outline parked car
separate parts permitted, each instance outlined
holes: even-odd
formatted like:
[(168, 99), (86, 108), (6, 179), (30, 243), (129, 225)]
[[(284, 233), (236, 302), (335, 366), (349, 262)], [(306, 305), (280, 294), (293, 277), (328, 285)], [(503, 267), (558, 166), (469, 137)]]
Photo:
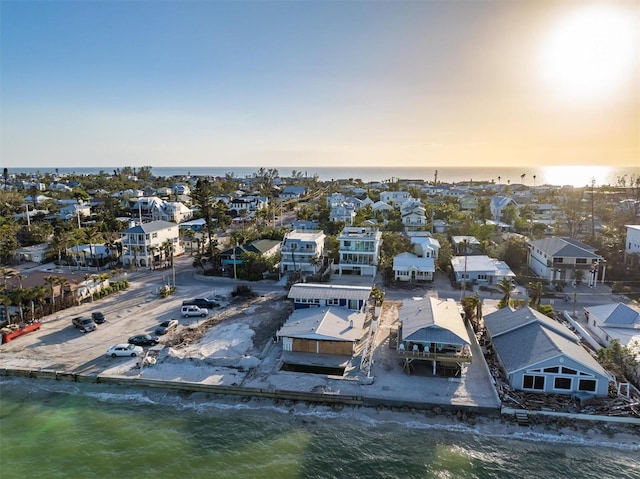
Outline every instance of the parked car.
[(148, 334), (141, 334), (130, 337), (127, 343), (139, 346), (153, 346), (158, 344), (159, 340), (155, 337)]
[(106, 355), (112, 357), (120, 356), (124, 356), (135, 357), (144, 353), (144, 351), (142, 347), (131, 344), (117, 344), (108, 349)]
[(93, 321), (97, 324), (101, 324), (105, 322), (105, 317), (103, 313), (98, 311), (99, 312), (92, 312), (91, 317)]
[(195, 305), (201, 308), (211, 308), (218, 307), (219, 303), (212, 299), (204, 298), (193, 298), (195, 299), (183, 301), (183, 306)]
[(166, 320), (161, 323), (155, 330), (155, 334), (159, 335), (163, 335), (171, 331), (176, 329), (178, 325), (178, 321), (174, 319), (169, 319), (171, 320)]
[(194, 305), (189, 305), (187, 306), (182, 306), (181, 311), (182, 316), (185, 317), (197, 316), (206, 317), (208, 314), (208, 309), (199, 307)]
[(77, 317), (72, 319), (72, 324), (75, 328), (80, 329), (82, 333), (94, 331), (98, 328), (97, 327), (96, 323), (90, 318), (81, 317)]

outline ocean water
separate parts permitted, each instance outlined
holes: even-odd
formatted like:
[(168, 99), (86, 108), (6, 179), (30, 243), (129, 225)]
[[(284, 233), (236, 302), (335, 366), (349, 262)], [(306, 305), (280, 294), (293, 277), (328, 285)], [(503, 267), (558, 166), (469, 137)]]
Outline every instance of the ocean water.
[(421, 414), (398, 413), (392, 421), (363, 414), (357, 409), (344, 409), (338, 412), (319, 407), (277, 406), (270, 402), (258, 405), (252, 402), (224, 402), (202, 395), (185, 396), (157, 391), (129, 390), (105, 386), (10, 378), (1, 378), (0, 386), (0, 475), (3, 479), (46, 478), (257, 478), (346, 478), (596, 478), (637, 479), (640, 475), (640, 447), (618, 448), (615, 443), (591, 443), (550, 434), (534, 435), (485, 435), (479, 428), (461, 425), (454, 430), (430, 425)]
[[(360, 179), (365, 183), (398, 179), (406, 179), (434, 181), (436, 177), (439, 182), (454, 183), (473, 181), (493, 181), (500, 184), (519, 183), (530, 186), (547, 184), (554, 185), (569, 185), (579, 187), (593, 184), (597, 186), (608, 185), (616, 185), (618, 179), (626, 175), (627, 179), (634, 175), (640, 177), (640, 161), (637, 168), (627, 168), (608, 166), (571, 166), (521, 167), (448, 167), (428, 166), (407, 168), (397, 167), (372, 167), (368, 168), (356, 167), (282, 167), (276, 168), (281, 176), (290, 176), (294, 170), (302, 172), (303, 176), (312, 177), (316, 174), (321, 181), (328, 181), (351, 178)], [(188, 174), (195, 175), (225, 176), (229, 172), (240, 178), (250, 176), (257, 171), (258, 167), (237, 167), (229, 166), (191, 167), (187, 166), (175, 167), (155, 167), (151, 164), (153, 174), (160, 176), (180, 176)], [(96, 174), (102, 171), (111, 175), (116, 167), (79, 168), (58, 168), (59, 173)], [(11, 168), (8, 173), (52, 173), (56, 171), (55, 166), (41, 168)]]

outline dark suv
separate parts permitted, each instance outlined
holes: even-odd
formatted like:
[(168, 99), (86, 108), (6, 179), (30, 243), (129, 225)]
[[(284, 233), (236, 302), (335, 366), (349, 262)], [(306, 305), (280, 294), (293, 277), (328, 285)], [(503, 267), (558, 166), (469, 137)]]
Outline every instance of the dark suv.
[(205, 308), (210, 309), (219, 306), (219, 303), (214, 300), (205, 298), (195, 298), (191, 300), (183, 301), (183, 306), (189, 306), (193, 305), (197, 306), (201, 308)]
[(101, 312), (93, 312), (91, 316), (92, 320), (97, 324), (101, 324), (105, 322), (105, 317), (103, 313)]

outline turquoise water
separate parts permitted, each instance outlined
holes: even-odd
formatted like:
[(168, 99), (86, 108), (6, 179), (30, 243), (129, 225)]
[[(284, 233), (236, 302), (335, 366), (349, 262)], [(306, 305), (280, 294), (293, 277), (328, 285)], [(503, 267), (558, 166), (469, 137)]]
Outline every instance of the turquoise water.
[(531, 440), (482, 435), (473, 429), (461, 426), (458, 431), (447, 431), (429, 425), (423, 415), (398, 414), (399, 420), (375, 420), (354, 410), (334, 411), (330, 409), (274, 405), (268, 401), (257, 407), (255, 402), (226, 403), (203, 395), (182, 396), (178, 394), (46, 381), (3, 379), (0, 383), (0, 475), (2, 479), (91, 477), (108, 478), (344, 478), (609, 478), (640, 478), (640, 448), (625, 448), (563, 444), (555, 437), (541, 437)]

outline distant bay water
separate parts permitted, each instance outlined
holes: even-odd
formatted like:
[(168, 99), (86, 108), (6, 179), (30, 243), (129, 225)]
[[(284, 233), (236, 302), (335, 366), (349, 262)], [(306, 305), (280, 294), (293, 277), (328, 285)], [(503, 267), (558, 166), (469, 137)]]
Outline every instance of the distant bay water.
[(242, 401), (226, 403), (204, 395), (185, 395), (157, 390), (132, 389), (76, 383), (5, 378), (0, 380), (0, 475), (3, 479), (46, 478), (143, 478), (316, 479), (441, 478), (632, 479), (640, 478), (640, 446), (618, 447), (615, 443), (594, 441), (593, 437), (565, 436), (556, 432), (529, 434), (525, 432), (484, 434), (481, 426), (444, 427), (430, 424), (423, 414), (397, 413), (392, 418), (367, 416), (357, 409), (333, 411), (329, 408), (276, 405), (268, 402), (259, 407)]
[[(637, 168), (600, 166), (488, 167), (446, 167), (431, 166), (406, 168), (384, 167), (275, 167), (282, 177), (290, 176), (294, 170), (308, 177), (318, 176), (321, 181), (329, 181), (341, 179), (361, 179), (364, 183), (400, 179), (434, 181), (437, 173), (437, 181), (447, 183), (457, 183), (473, 181), (486, 181), (507, 184), (523, 183), (529, 186), (548, 184), (553, 185), (590, 186), (594, 181), (596, 186), (615, 185), (620, 177), (640, 176), (640, 160)], [(190, 167), (186, 166), (174, 167), (156, 167), (150, 165), (154, 175), (168, 177), (188, 175), (201, 176), (225, 176), (228, 172), (239, 178), (250, 176), (257, 171), (259, 167), (236, 167), (232, 166)], [(111, 175), (116, 167), (66, 167), (57, 169), (60, 173), (97, 174), (102, 171)], [(56, 167), (44, 167), (40, 168), (10, 168), (9, 173), (52, 173), (56, 171)]]

